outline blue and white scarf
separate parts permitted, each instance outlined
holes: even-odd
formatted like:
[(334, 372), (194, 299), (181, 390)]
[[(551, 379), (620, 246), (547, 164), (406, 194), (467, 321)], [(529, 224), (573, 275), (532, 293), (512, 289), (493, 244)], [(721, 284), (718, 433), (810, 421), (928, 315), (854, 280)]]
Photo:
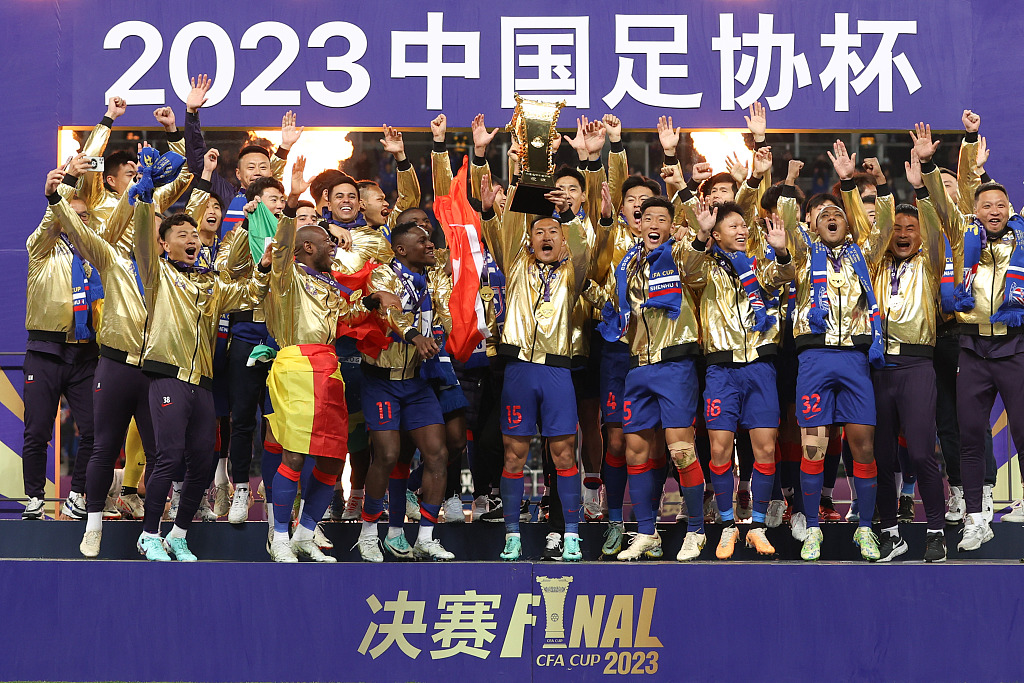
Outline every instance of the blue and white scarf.
[[(401, 286), (400, 295), (403, 313), (412, 313), (416, 329), (424, 336), (433, 336), (442, 350), (445, 342), (443, 329), (434, 329), (432, 298), (430, 293), (426, 274), (413, 272), (402, 264), (398, 259), (393, 259), (389, 264)], [(424, 362), (421, 368), (421, 376), (425, 379), (448, 379), (441, 366), (441, 362), (437, 356)], [(391, 330), (390, 335), (393, 340), (402, 343), (406, 342), (396, 333)]]
[[(671, 250), (676, 240), (671, 238), (646, 255), (645, 259), (650, 268), (646, 301), (641, 304), (641, 308), (663, 308), (670, 319), (675, 320), (680, 313), (682, 302), (682, 281)], [(628, 328), (631, 311), (628, 293), (628, 279), (631, 266), (644, 246), (641, 240), (629, 250), (616, 269), (615, 274), (618, 299), (618, 312), (610, 301), (606, 303), (602, 311), (602, 320), (597, 329), (608, 342), (616, 342), (620, 340)], [(638, 260), (637, 267), (643, 267)]]
[(90, 266), (91, 275), (87, 275), (85, 269), (85, 262), (78, 251), (64, 233), (60, 233), (60, 238), (72, 253), (71, 280), (72, 300), (75, 329), (75, 340), (95, 339), (94, 325), (90, 325), (92, 308), (92, 304), (104, 296), (103, 287), (98, 270)]
[[(997, 311), (990, 316), (990, 322), (1004, 324), (1010, 327), (1024, 326), (1024, 220), (1018, 215), (1013, 215), (1006, 225), (1013, 231), (1015, 243), (1005, 276), (1003, 302)], [(972, 310), (976, 304), (973, 294), (973, 282), (977, 272), (982, 249), (988, 243), (988, 233), (979, 220), (975, 218), (964, 234), (964, 253), (963, 276), (961, 284), (956, 287), (954, 309), (963, 312)]]
[[(821, 241), (811, 239), (805, 233), (804, 237), (811, 252), (811, 308), (807, 315), (811, 330), (816, 334), (826, 334), (828, 327), (828, 316), (831, 304), (828, 296), (827, 287), (828, 264), (830, 255), (829, 250)], [(860, 248), (853, 241), (848, 241), (842, 248), (837, 260), (840, 265), (844, 258), (850, 262), (866, 296), (872, 331), (872, 339), (868, 354), (869, 363), (878, 369), (884, 366), (884, 347), (879, 310), (867, 266)]]
[[(755, 274), (756, 260), (748, 257), (746, 253), (741, 251), (725, 252), (717, 244), (712, 247), (712, 252), (724, 269), (726, 262), (737, 276), (747, 296), (754, 315), (754, 323), (750, 329), (755, 332), (762, 332), (770, 330), (777, 322), (776, 316), (767, 314), (766, 302), (773, 307), (778, 305), (777, 290), (774, 297), (762, 287)], [(774, 251), (771, 246), (766, 244), (766, 258), (774, 260)]]
[(223, 239), (224, 235), (240, 225), (245, 219), (244, 207), (247, 203), (246, 195), (244, 189), (240, 189), (231, 200), (223, 218), (218, 235), (219, 239)]
[(144, 203), (152, 203), (154, 190), (173, 181), (179, 174), (185, 163), (185, 158), (175, 152), (169, 151), (161, 155), (152, 147), (144, 147), (139, 153), (138, 158), (140, 177), (129, 190), (129, 203), (133, 206), (140, 197)]

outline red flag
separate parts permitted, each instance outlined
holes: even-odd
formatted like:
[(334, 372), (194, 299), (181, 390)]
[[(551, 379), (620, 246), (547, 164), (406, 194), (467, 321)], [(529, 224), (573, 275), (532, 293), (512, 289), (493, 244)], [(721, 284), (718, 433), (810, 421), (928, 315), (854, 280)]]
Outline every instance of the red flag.
[[(388, 335), (389, 329), (382, 319), (375, 314), (370, 317), (354, 326), (350, 326), (339, 319), (337, 329), (337, 337), (350, 336), (356, 339), (357, 350), (376, 359), (382, 350), (386, 349), (392, 341)], [(337, 271), (332, 271), (332, 275), (339, 284), (353, 292), (362, 292), (362, 297), (369, 293), (369, 284), (370, 274), (379, 264), (368, 261), (359, 271), (348, 275)]]
[(451, 185), (449, 195), (434, 197), (434, 212), (443, 228), (447, 245), (450, 249), (453, 280), (453, 287), (449, 305), (452, 322), (452, 330), (447, 343), (449, 353), (461, 362), (465, 362), (482, 340), (490, 336), (479, 291), (480, 274), (483, 267), (483, 249), (479, 214), (470, 205), (467, 194), (469, 160), (467, 155), (460, 170)]

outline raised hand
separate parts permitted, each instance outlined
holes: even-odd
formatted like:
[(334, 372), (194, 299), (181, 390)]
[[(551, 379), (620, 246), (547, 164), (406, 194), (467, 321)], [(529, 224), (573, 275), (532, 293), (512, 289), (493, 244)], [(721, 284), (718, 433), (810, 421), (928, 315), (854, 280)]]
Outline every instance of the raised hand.
[(108, 100), (108, 106), (106, 116), (114, 120), (115, 120), (126, 112), (127, 103), (122, 97), (114, 96)]
[(930, 162), (941, 141), (933, 141), (930, 125), (922, 122), (915, 124), (915, 130), (910, 132), (914, 149), (917, 153), (922, 163)]
[(773, 158), (770, 146), (766, 146), (757, 150), (754, 156), (752, 174), (756, 178), (761, 178), (772, 169), (773, 162)]
[(436, 118), (431, 121), (430, 125), (432, 136), (434, 142), (445, 142), (446, 136), (446, 130), (447, 126), (446, 121), (446, 116), (443, 114), (439, 114)]
[(691, 179), (695, 182), (700, 183), (712, 176), (713, 172), (710, 164), (706, 162), (699, 162), (693, 165), (692, 170)]
[(65, 175), (64, 171), (58, 168), (50, 171), (47, 175), (44, 187), (44, 196), (49, 196), (55, 193), (58, 187), (63, 180)]
[(606, 133), (608, 140), (613, 143), (620, 141), (622, 129), (621, 122), (617, 117), (610, 113), (604, 115), (601, 121)]
[(876, 185), (881, 185), (886, 183), (886, 178), (880, 167), (880, 164), (877, 158), (869, 158), (864, 160), (862, 165), (865, 171), (872, 176)]
[(272, 266), (273, 249), (276, 243), (274, 239), (268, 240), (263, 254), (259, 262), (259, 267), (265, 272)]
[(746, 162), (740, 162), (738, 156), (734, 153), (726, 158), (727, 169), (729, 173), (739, 186), (747, 179), (748, 167)]
[(784, 256), (788, 254), (787, 239), (783, 221), (779, 215), (774, 213), (765, 219), (766, 237), (767, 243), (775, 250), (776, 256)]
[(304, 180), (304, 173), (307, 159), (303, 156), (298, 156), (295, 160), (292, 166), (290, 190), (289, 195), (296, 198), (302, 195), (310, 186), (310, 181)]
[(584, 131), (586, 145), (589, 157), (593, 159), (598, 159), (604, 146), (606, 134), (606, 129), (601, 121), (593, 121), (588, 124)]
[(571, 208), (571, 201), (567, 192), (563, 190), (555, 189), (545, 194), (544, 197), (555, 205), (555, 208), (560, 214)]
[(666, 156), (674, 156), (677, 148), (679, 138), (680, 130), (674, 127), (672, 117), (660, 116), (658, 122), (657, 128), (660, 143)]
[(166, 132), (176, 132), (176, 122), (172, 107), (162, 107), (155, 110), (153, 114), (158, 123), (164, 128)]
[(400, 298), (392, 292), (382, 290), (371, 293), (369, 296), (375, 299), (379, 302), (381, 309), (395, 308), (393, 309), (401, 310), (402, 307)]
[(793, 159), (788, 162), (787, 175), (785, 182), (786, 185), (794, 186), (805, 163), (797, 159)]
[(963, 122), (965, 132), (970, 133), (977, 133), (980, 129), (980, 116), (969, 110), (964, 110), (962, 117), (962, 124)]
[(698, 202), (696, 213), (699, 228), (696, 236), (696, 240), (706, 242), (710, 239), (711, 233), (717, 221), (718, 206), (712, 206), (701, 198)]
[(923, 181), (920, 157), (916, 149), (911, 149), (911, 160), (905, 163), (905, 169), (907, 180), (915, 189), (923, 187)]
[(744, 116), (748, 129), (752, 134), (756, 142), (760, 142), (765, 139), (766, 127), (766, 120), (765, 109), (760, 102), (754, 102), (750, 107), (749, 112), (749, 116)]
[(985, 172), (984, 168), (989, 158), (990, 151), (987, 145), (986, 137), (980, 137), (977, 152), (976, 160), (974, 166), (974, 171), (977, 176), (982, 176)]
[(609, 185), (607, 181), (601, 183), (601, 217), (607, 219), (612, 217), (613, 205)]
[(680, 167), (676, 164), (669, 166), (662, 166), (660, 174), (669, 189), (674, 188), (675, 192), (683, 187), (684, 183)]
[(256, 197), (251, 201), (247, 202), (243, 207), (243, 211), (246, 215), (250, 215), (255, 212), (256, 209), (259, 204), (262, 203), (260, 197)]
[(298, 141), (305, 127), (296, 127), (296, 114), (289, 109), (282, 118), (282, 123), (281, 127), (282, 139), (281, 148), (288, 150)]
[(208, 101), (207, 94), (212, 87), (213, 81), (205, 73), (190, 79), (191, 89), (186, 98), (186, 108), (189, 113), (195, 113)]
[(577, 128), (576, 133), (574, 137), (563, 136), (573, 150), (577, 152), (580, 161), (584, 161), (588, 159), (588, 154), (585, 136), (585, 130), (589, 123), (585, 116), (576, 118)]
[(391, 153), (397, 161), (401, 161), (405, 159), (405, 151), (404, 142), (401, 131), (396, 128), (383, 124), (384, 138), (379, 140), (385, 151)]
[(484, 175), (481, 179), (481, 202), (482, 212), (485, 213), (493, 209), (498, 192), (502, 189), (500, 185), (496, 183), (492, 184), (491, 175)]
[(840, 139), (834, 143), (832, 152), (827, 152), (837, 174), (841, 180), (847, 180), (852, 178), (856, 169), (856, 154), (849, 155), (845, 145)]
[(204, 165), (202, 175), (204, 179), (209, 180), (217, 169), (219, 158), (219, 149), (211, 148), (204, 154), (203, 161)]
[(91, 165), (89, 161), (83, 153), (78, 153), (70, 159), (67, 165), (67, 173), (68, 173), (75, 177), (80, 177), (91, 170)]
[(491, 142), (500, 129), (496, 128), (489, 133), (485, 124), (484, 115), (481, 113), (476, 116), (471, 123), (471, 128), (476, 156), (481, 157), (485, 156), (487, 147)]

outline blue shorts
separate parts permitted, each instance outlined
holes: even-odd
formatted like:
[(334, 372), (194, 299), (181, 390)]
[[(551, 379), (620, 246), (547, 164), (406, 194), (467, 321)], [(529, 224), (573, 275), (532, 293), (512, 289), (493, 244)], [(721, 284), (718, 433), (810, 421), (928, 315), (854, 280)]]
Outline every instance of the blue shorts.
[(776, 368), (770, 359), (741, 365), (709, 365), (706, 374), (706, 385), (704, 393), (704, 415), (707, 429), (736, 432), (738, 427), (743, 429), (778, 428), (780, 420), (780, 413), (776, 382)]
[(621, 342), (604, 344), (602, 351), (600, 370), (600, 393), (602, 416), (604, 423), (620, 423), (624, 422), (622, 406), (624, 398), (626, 377), (629, 370), (631, 357), (628, 345)]
[(374, 377), (364, 373), (362, 385), (362, 407), (366, 428), (371, 431), (409, 431), (434, 424), (443, 425), (444, 421), (438, 398), (426, 380), (418, 377), (402, 380), (390, 380)]
[(576, 434), (578, 419), (571, 371), (567, 369), (520, 361), (511, 361), (506, 365), (502, 393), (501, 430), (504, 435), (533, 436), (539, 429), (542, 436), (550, 437)]
[(691, 357), (632, 368), (626, 376), (623, 405), (623, 432), (633, 433), (657, 427), (670, 428), (685, 428), (695, 426), (698, 398), (698, 379), (696, 369), (696, 359)]
[(876, 416), (873, 389), (867, 355), (860, 350), (826, 349), (806, 349), (799, 354), (799, 370), (796, 386), (796, 413), (800, 427), (825, 426), (840, 423), (875, 425)]

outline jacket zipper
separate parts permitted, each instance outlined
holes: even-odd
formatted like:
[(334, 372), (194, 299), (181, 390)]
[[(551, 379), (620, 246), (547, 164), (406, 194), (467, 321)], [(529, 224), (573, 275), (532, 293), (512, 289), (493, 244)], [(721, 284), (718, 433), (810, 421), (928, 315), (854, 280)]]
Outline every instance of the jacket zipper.
[[(744, 321), (739, 304), (739, 295), (743, 285), (736, 279), (734, 286), (734, 301), (738, 319), (744, 336), (743, 343), (744, 363), (749, 362), (749, 358), (748, 354), (749, 344), (747, 343), (748, 335), (746, 326), (744, 325)], [(743, 290), (744, 296), (746, 295), (745, 290)]]
[(198, 283), (196, 283), (197, 289), (195, 303), (198, 311), (195, 329), (195, 346), (189, 372), (190, 381), (195, 370), (195, 361), (198, 351), (200, 339), (199, 338), (202, 316), (202, 312), (199, 308), (199, 301), (201, 292)]

